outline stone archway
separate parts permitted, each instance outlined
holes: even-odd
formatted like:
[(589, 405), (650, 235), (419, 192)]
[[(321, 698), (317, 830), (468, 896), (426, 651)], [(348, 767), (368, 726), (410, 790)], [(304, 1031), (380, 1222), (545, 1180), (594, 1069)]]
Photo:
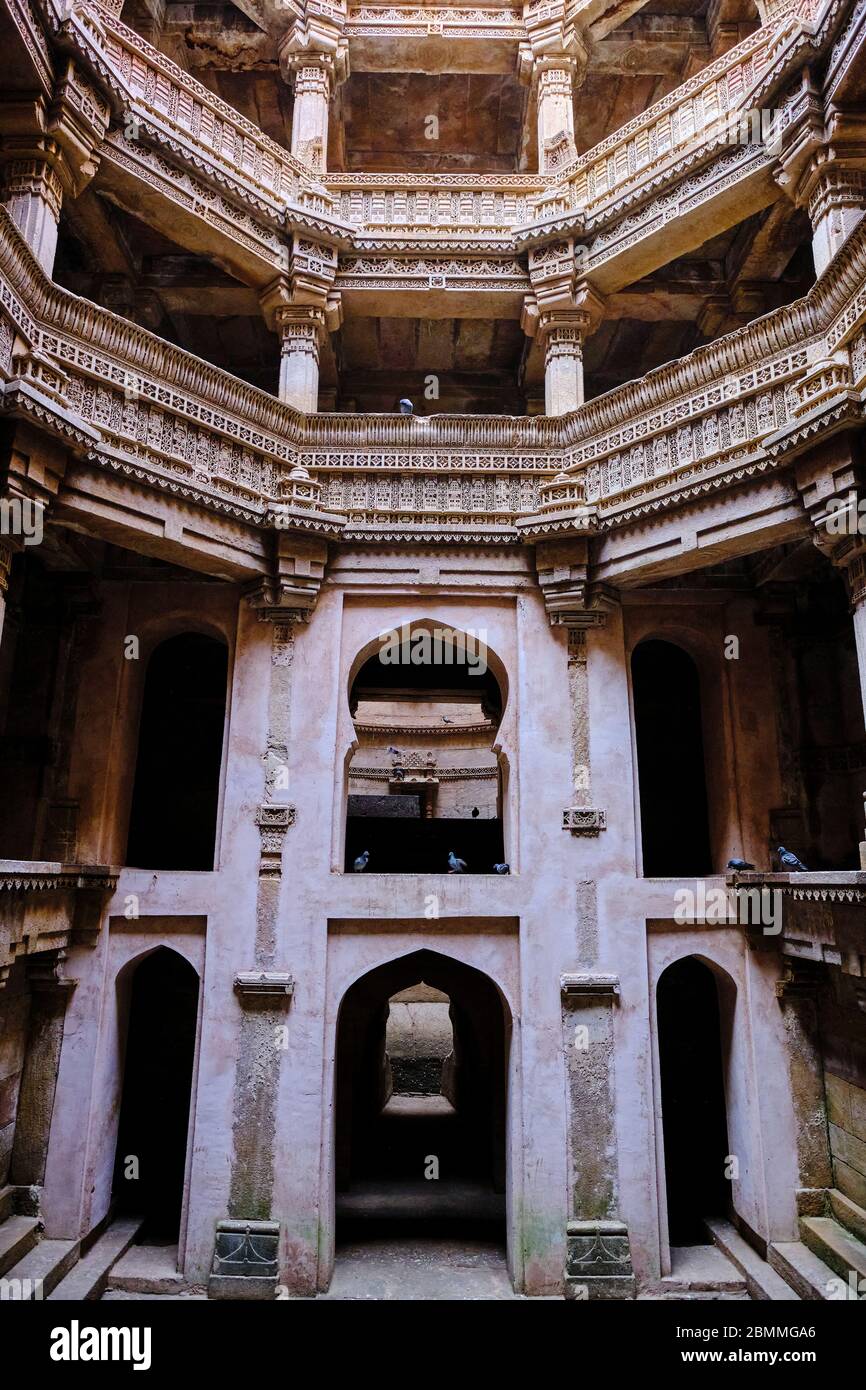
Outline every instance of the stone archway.
[[(351, 1238), (364, 1231), (413, 1232), (421, 1240), (432, 1231), (458, 1239), (481, 1233), (505, 1246), (507, 1169), (506, 1118), (511, 1017), (500, 990), (484, 972), (436, 951), (420, 949), (369, 970), (346, 991), (339, 1012), (336, 1043), (336, 1151), (335, 1168), (337, 1240), (347, 1231)], [(391, 1069), (385, 1046), (390, 999), (420, 983), (448, 998), (454, 1048), (443, 1063), (439, 1095), (392, 1097)]]

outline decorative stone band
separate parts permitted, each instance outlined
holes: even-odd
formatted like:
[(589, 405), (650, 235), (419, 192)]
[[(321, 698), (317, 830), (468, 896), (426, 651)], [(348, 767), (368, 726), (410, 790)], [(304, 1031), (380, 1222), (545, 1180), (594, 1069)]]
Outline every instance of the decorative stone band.
[(212, 1298), (260, 1299), (272, 1296), (277, 1284), (280, 1222), (266, 1220), (222, 1220), (217, 1222), (213, 1266), (208, 1285), (208, 1296)]
[(599, 832), (607, 828), (606, 813), (603, 809), (580, 807), (571, 807), (563, 810), (562, 828), (569, 830), (573, 834), (578, 835), (597, 836)]
[(238, 972), (232, 985), (244, 1004), (266, 1001), (270, 1004), (288, 1003), (294, 991), (294, 979), (288, 972), (264, 971)]
[(630, 1246), (627, 1226), (619, 1220), (571, 1220), (567, 1225), (566, 1296), (575, 1299), (626, 1299), (635, 1297), (636, 1284), (630, 1253)]
[(261, 836), (261, 855), (259, 869), (259, 877), (280, 877), (282, 869), (282, 852), (286, 831), (295, 823), (296, 809), (293, 805), (264, 803), (257, 809), (256, 820)]

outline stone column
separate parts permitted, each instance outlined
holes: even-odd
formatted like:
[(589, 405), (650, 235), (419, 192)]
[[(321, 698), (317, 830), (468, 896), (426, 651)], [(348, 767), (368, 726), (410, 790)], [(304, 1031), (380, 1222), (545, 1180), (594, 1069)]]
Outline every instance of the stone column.
[(106, 98), (70, 60), (60, 71), (51, 100), (13, 95), (0, 104), (4, 190), (1, 198), (43, 269), (50, 277), (53, 268), (63, 194), (76, 198), (95, 174), (98, 164), (98, 150), (109, 123), (110, 111)]
[(14, 1185), (43, 1187), (44, 1182), (50, 1130), (67, 1005), (78, 981), (60, 978), (57, 973), (59, 961), (40, 959), (37, 954), (27, 962), (27, 973), (31, 996), (31, 1003), (26, 1052), (20, 1090), (9, 1181)]
[(569, 310), (553, 310), (541, 316), (539, 334), (544, 347), (545, 387), (545, 414), (553, 416), (563, 415), (578, 408), (584, 400), (583, 355), (583, 337), (588, 325), (588, 315), (575, 314)]
[(866, 173), (860, 170), (850, 170), (831, 162), (811, 178), (807, 204), (813, 231), (812, 243), (815, 272), (818, 276), (823, 272), (861, 219), (866, 205)]
[(294, 80), (294, 106), (291, 137), (291, 153), (315, 170), (323, 173), (326, 168), (330, 101), (331, 97), (331, 73), (323, 55), (312, 55), (297, 61), (293, 68)]
[(13, 219), (45, 272), (50, 276), (53, 270), (63, 192), (63, 185), (57, 166), (58, 151), (53, 141), (45, 140), (42, 148), (26, 150), (18, 157), (10, 158), (4, 167), (5, 182), (3, 200)]
[(325, 317), (323, 311), (308, 305), (285, 305), (275, 311), (275, 321), (280, 337), (279, 399), (299, 410), (308, 413), (316, 412), (318, 404), (319, 365), (320, 349), (325, 331)]
[(235, 1085), (232, 1164), (227, 1218), (217, 1223), (213, 1268), (207, 1289), (212, 1298), (272, 1298), (278, 1277), (279, 1220), (272, 1216), (277, 1095), (283, 1046), (285, 1013), (294, 987), (290, 973), (275, 967), (278, 951), (278, 913), (282, 882), (282, 858), (285, 836), (295, 817), (294, 807), (288, 801), (288, 774), (294, 634), (292, 622), (264, 610), (259, 617), (271, 623), (271, 658), (267, 744), (264, 754), (265, 773), (264, 800), (255, 815), (261, 837), (253, 968), (237, 972), (234, 984), (242, 1009)]
[(616, 976), (585, 973), (566, 974), (561, 978), (563, 1038), (567, 1067), (569, 1156), (569, 1219), (567, 1224), (566, 1297), (578, 1299), (631, 1299), (636, 1291), (627, 1227), (618, 1217), (618, 1159), (615, 1121), (614, 1008), (620, 992)]
[(826, 1189), (833, 1186), (822, 1062), (818, 1033), (817, 996), (825, 977), (825, 967), (810, 960), (786, 960), (787, 974), (776, 986), (776, 992), (783, 1015), (787, 1041), (791, 1090), (796, 1122), (799, 1181), (797, 1197), (798, 1215), (823, 1215)]
[(574, 94), (578, 69), (575, 59), (562, 57), (545, 60), (538, 64), (537, 83), (537, 131), (539, 172), (544, 174), (553, 172), (577, 157), (574, 120)]

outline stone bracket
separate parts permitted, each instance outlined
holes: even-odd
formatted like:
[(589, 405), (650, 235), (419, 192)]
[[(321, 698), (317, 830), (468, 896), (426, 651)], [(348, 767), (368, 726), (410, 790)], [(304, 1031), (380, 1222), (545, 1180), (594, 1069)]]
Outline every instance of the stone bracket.
[(603, 830), (607, 828), (606, 813), (604, 809), (581, 807), (571, 807), (563, 810), (562, 828), (570, 831), (576, 835), (596, 836)]
[(562, 974), (560, 978), (561, 995), (570, 998), (605, 999), (612, 1003), (620, 998), (620, 981), (617, 975), (580, 972), (568, 972)]
[(276, 1004), (288, 1005), (294, 991), (294, 980), (290, 973), (275, 971), (253, 971), (239, 971), (234, 978), (233, 987), (244, 1004), (262, 1001), (272, 1001)]

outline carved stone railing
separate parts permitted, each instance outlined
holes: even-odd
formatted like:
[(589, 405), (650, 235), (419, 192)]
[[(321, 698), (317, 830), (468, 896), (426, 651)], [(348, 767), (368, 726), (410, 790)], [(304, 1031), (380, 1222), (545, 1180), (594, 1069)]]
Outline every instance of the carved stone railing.
[[(561, 234), (586, 244), (585, 273), (599, 275), (604, 291), (643, 273), (641, 245), (667, 227), (700, 217), (709, 199), (727, 197), (728, 220), (737, 218), (737, 186), (762, 177), (764, 201), (780, 195), (771, 178), (775, 156), (765, 139), (743, 145), (737, 137), (739, 117), (781, 100), (780, 92), (794, 71), (826, 50), (851, 0), (803, 0), (778, 8), (763, 27), (595, 148), (548, 175), (414, 175), (316, 174), (118, 20), (114, 0), (41, 0), (55, 44), (74, 56), (101, 84), (114, 106), (114, 123), (104, 149), (100, 181), (117, 183), (126, 206), (139, 197), (145, 218), (154, 199), (162, 209), (162, 229), (177, 215), (179, 236), (186, 218), (202, 223), (201, 244), (212, 250), (229, 249), (227, 261), (242, 279), (261, 286), (286, 268), (285, 233), (304, 230), (342, 247), (350, 260), (379, 249), (417, 258), (443, 251), (512, 255)], [(403, 289), (393, 268), (381, 263), (372, 271), (380, 290)], [(421, 271), (409, 288), (440, 289), (435, 272), (425, 281)], [(470, 23), (473, 10), (453, 12)], [(527, 287), (514, 281), (515, 294)], [(25, 0), (8, 0), (20, 9)]]
[[(860, 223), (807, 297), (561, 417), (338, 415), (302, 416), (281, 402), (49, 282), (4, 210), (0, 209), (0, 372), (3, 413), (32, 418), (96, 466), (256, 525), (273, 525), (282, 482), (301, 463), (320, 487), (320, 507), (292, 515), (290, 527), (368, 539), (466, 539), (500, 543), (610, 528), (638, 514), (653, 517), (703, 492), (724, 490), (786, 465), (788, 458), (828, 430), (863, 425), (866, 388), (866, 224)], [(569, 479), (582, 480), (570, 502)]]

